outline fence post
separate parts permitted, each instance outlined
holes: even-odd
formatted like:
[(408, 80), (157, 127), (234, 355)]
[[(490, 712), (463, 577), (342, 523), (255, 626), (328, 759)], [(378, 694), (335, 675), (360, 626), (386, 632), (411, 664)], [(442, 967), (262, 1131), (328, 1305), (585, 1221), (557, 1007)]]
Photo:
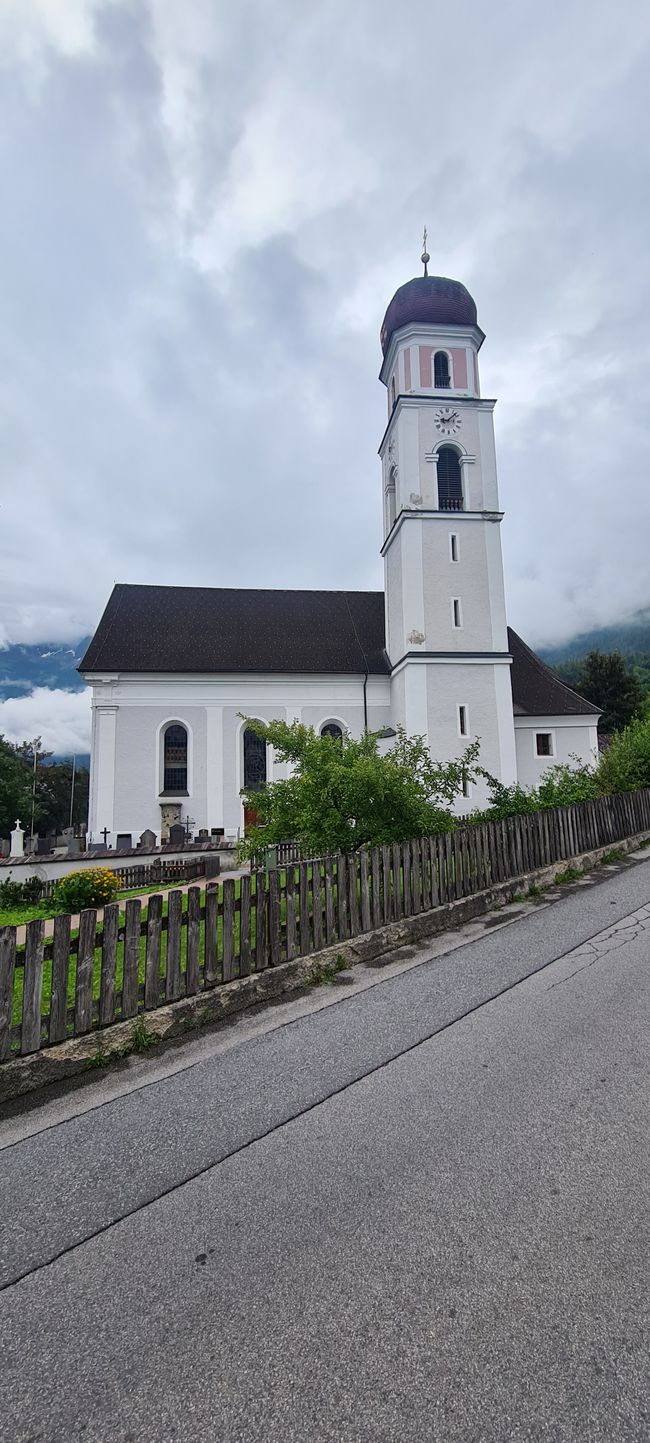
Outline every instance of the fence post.
[(240, 877), (240, 926), (239, 949), (239, 976), (249, 976), (251, 969), (251, 879), (250, 875)]
[(103, 933), (100, 988), (99, 1019), (100, 1026), (108, 1025), (115, 1020), (117, 948), (120, 912), (119, 904), (113, 903), (105, 906), (102, 928)]
[(161, 949), (162, 897), (159, 893), (149, 897), (147, 910), (145, 971), (145, 1009), (151, 1009), (160, 1005), (161, 984)]
[(0, 1062), (6, 1060), (10, 1053), (16, 949), (16, 938), (17, 932), (15, 927), (0, 927)]
[(65, 1040), (67, 1029), (67, 1002), (70, 950), (71, 917), (68, 913), (55, 916), (52, 951), (51, 994), (48, 1040), (51, 1045)]

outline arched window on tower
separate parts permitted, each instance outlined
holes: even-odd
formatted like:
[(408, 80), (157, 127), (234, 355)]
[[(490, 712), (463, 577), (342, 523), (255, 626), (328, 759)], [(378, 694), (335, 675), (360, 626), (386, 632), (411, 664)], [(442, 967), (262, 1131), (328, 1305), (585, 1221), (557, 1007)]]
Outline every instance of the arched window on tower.
[(327, 736), (338, 741), (342, 741), (343, 737), (343, 731), (340, 725), (335, 722), (326, 722), (321, 728), (320, 734), (322, 737)]
[(163, 740), (163, 793), (187, 794), (187, 729), (179, 723), (171, 723), (165, 728)]
[(243, 737), (243, 782), (244, 790), (249, 792), (262, 791), (266, 785), (267, 777), (267, 755), (266, 742), (251, 729), (246, 727)]
[(438, 389), (443, 388), (449, 388), (451, 384), (448, 355), (444, 352), (440, 351), (435, 353), (434, 360), (434, 388)]
[(442, 446), (438, 453), (438, 501), (439, 509), (443, 511), (463, 511), (463, 495), (461, 469), (458, 452), (452, 446)]

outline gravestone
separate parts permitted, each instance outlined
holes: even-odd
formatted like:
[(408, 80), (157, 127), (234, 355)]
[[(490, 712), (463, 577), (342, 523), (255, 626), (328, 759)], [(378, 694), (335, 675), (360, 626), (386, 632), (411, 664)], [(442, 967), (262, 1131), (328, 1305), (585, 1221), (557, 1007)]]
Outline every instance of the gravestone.
[(124, 851), (131, 850), (132, 846), (132, 834), (119, 834), (118, 832), (116, 842), (116, 851)]
[(139, 838), (138, 847), (145, 849), (155, 848), (156, 844), (156, 834), (150, 829), (145, 829)]
[(68, 855), (76, 855), (81, 853), (82, 849), (82, 839), (73, 835), (67, 835), (65, 841), (66, 851)]
[(179, 823), (175, 823), (170, 827), (169, 836), (169, 843), (173, 846), (179, 848), (185, 845), (186, 838), (185, 829), (183, 825)]
[(35, 850), (37, 855), (44, 855), (51, 852), (55, 839), (51, 837), (46, 837), (44, 838), (38, 837), (34, 840), (36, 841)]

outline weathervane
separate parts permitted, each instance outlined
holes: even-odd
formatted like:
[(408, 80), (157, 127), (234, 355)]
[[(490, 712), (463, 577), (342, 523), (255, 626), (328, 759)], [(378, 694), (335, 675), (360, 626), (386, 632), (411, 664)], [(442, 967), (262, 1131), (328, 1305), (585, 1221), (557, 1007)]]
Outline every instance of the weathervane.
[(428, 278), (428, 263), (430, 259), (430, 255), (427, 251), (427, 229), (425, 225), (423, 233), (423, 249), (421, 259), (424, 266), (424, 276)]

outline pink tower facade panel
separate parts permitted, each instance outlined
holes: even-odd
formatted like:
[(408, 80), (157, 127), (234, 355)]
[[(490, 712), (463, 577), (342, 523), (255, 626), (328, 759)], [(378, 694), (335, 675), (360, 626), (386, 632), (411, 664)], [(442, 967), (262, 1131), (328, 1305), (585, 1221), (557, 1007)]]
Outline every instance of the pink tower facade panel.
[(431, 370), (431, 348), (420, 345), (419, 350), (420, 376), (420, 383), (422, 387), (431, 387), (432, 383)]
[(453, 372), (453, 379), (454, 387), (458, 389), (467, 389), (468, 384), (467, 375), (467, 361), (465, 349), (457, 348), (452, 348), (450, 352), (452, 360)]

